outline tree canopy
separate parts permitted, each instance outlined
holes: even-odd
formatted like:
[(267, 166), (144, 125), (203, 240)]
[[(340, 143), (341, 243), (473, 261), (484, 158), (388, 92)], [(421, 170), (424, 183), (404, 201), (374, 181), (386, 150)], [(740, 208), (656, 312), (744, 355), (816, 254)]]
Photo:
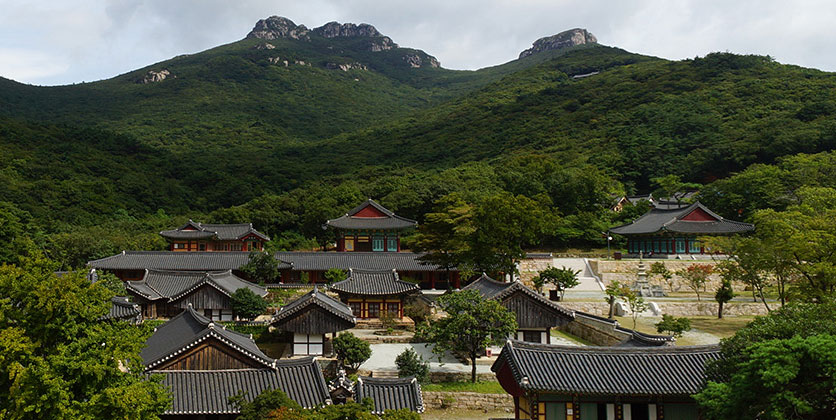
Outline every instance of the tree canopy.
[(113, 293), (100, 283), (91, 284), (82, 273), (71, 273), (61, 276), (53, 274), (55, 266), (42, 259), (28, 261), (23, 267), (0, 265), (0, 381), (0, 417), (12, 419), (155, 419), (168, 407), (170, 398), (166, 389), (160, 385), (157, 378), (148, 379), (142, 374), (143, 366), (139, 354), (150, 331), (121, 322), (108, 322), (100, 319), (108, 312)]

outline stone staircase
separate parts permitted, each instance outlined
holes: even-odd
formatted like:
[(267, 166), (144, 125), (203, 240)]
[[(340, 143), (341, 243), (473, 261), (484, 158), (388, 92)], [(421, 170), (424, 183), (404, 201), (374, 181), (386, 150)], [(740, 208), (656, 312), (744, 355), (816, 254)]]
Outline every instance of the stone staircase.
[(553, 258), (553, 266), (558, 268), (565, 267), (576, 271), (580, 271), (578, 278), (581, 284), (569, 290), (574, 291), (602, 291), (603, 289), (601, 285), (589, 268), (588, 268), (584, 258)]

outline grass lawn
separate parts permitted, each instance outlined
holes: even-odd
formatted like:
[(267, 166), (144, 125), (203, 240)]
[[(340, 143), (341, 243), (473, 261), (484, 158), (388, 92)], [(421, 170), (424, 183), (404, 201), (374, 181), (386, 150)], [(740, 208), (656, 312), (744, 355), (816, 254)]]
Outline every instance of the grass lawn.
[(475, 383), (467, 382), (452, 382), (434, 383), (422, 385), (422, 391), (436, 391), (459, 392), (472, 392), (488, 394), (504, 394), (505, 391), (498, 382), (479, 381)]
[[(745, 316), (727, 317), (722, 319), (718, 319), (713, 316), (694, 316), (689, 318), (691, 322), (691, 334), (687, 333), (676, 341), (676, 345), (687, 345), (704, 344), (704, 341), (695, 333), (709, 334), (719, 339), (730, 337), (737, 331), (754, 319), (754, 316)], [(656, 329), (654, 324), (660, 321), (661, 318), (644, 318), (640, 317), (637, 321), (636, 329), (640, 332), (651, 334), (659, 334)], [(622, 327), (633, 329), (633, 321), (631, 317), (614, 317)]]
[(594, 346), (595, 344), (588, 341), (584, 339), (571, 334), (566, 332), (555, 329), (551, 329), (551, 334), (553, 337), (557, 337), (565, 339), (581, 345), (588, 346)]
[(496, 410), (492, 411), (476, 410), (452, 409), (428, 409), (420, 416), (424, 420), (446, 420), (450, 419), (463, 420), (483, 420), (487, 418), (513, 418), (513, 404), (511, 407), (505, 410)]

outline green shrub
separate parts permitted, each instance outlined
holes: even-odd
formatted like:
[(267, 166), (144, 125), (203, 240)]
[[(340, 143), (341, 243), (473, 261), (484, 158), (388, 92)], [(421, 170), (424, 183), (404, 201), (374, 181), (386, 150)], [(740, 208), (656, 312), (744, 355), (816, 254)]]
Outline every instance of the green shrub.
[(356, 371), (362, 363), (366, 361), (371, 356), (372, 352), (370, 345), (350, 332), (346, 332), (337, 336), (333, 341), (333, 347), (339, 361), (342, 365), (347, 366)]
[(246, 319), (251, 319), (263, 313), (267, 310), (268, 304), (266, 300), (248, 288), (242, 287), (235, 291), (230, 298), (232, 308), (237, 315)]
[(429, 374), (429, 366), (415, 350), (411, 348), (407, 348), (395, 358), (395, 363), (398, 369), (398, 373), (399, 377), (404, 377), (415, 376), (419, 382), (424, 383), (428, 380)]

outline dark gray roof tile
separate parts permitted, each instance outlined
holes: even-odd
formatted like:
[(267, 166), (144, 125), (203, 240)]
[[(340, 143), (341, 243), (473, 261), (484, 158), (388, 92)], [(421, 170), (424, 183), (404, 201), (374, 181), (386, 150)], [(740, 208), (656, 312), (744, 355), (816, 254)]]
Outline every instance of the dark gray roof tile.
[(315, 285), (313, 290), (284, 306), (280, 310), (273, 318), (271, 322), (273, 325), (279, 324), (311, 306), (316, 306), (353, 325), (356, 324), (356, 319), (351, 310), (348, 306), (320, 291)]
[(167, 230), (160, 232), (161, 236), (171, 239), (204, 239), (215, 238), (218, 240), (234, 240), (243, 238), (248, 235), (252, 234), (265, 240), (269, 240), (268, 236), (254, 229), (251, 223), (235, 224), (205, 224), (191, 221), (178, 229), (171, 230)]
[(156, 328), (154, 333), (146, 341), (146, 347), (141, 351), (140, 355), (146, 368), (150, 370), (173, 357), (186, 349), (211, 337), (220, 340), (240, 353), (266, 366), (271, 366), (274, 361), (260, 350), (250, 336), (225, 329), (222, 325), (214, 323), (189, 307), (178, 315)]
[(608, 347), (563, 346), (528, 343), (509, 339), (492, 369), (495, 373), (507, 364), (516, 382), (522, 389), (567, 394), (602, 395), (656, 396), (665, 395), (688, 396), (701, 390), (705, 380), (705, 363), (720, 358), (719, 346)]
[(330, 399), (327, 386), (318, 363), (312, 358), (277, 361), (275, 368), (208, 371), (162, 371), (152, 372), (164, 374), (162, 384), (171, 390), (172, 398), (172, 406), (163, 413), (167, 415), (202, 414), (237, 414), (239, 411), (229, 403), (229, 398), (242, 392), (246, 393), (245, 399), (249, 401), (267, 390), (281, 389), (292, 399), (305, 408), (311, 408), (329, 403)]
[(477, 279), (466, 286), (461, 290), (476, 290), (487, 299), (494, 299), (500, 301), (510, 296), (516, 292), (520, 292), (543, 305), (552, 309), (565, 317), (574, 318), (574, 311), (564, 308), (564, 307), (549, 300), (537, 292), (518, 281), (510, 282), (509, 283), (496, 281), (484, 273)]
[[(402, 229), (414, 227), (417, 223), (416, 221), (398, 216), (378, 203), (370, 199), (359, 205), (344, 215), (336, 219), (327, 220), (326, 225), (341, 229)], [(359, 217), (355, 215), (369, 205), (384, 215), (380, 217)]]
[(100, 318), (104, 320), (115, 320), (138, 321), (140, 320), (141, 308), (130, 301), (129, 297), (118, 296), (111, 298), (111, 306), (108, 313)]
[(263, 297), (267, 295), (267, 289), (244, 280), (232, 274), (231, 270), (212, 272), (186, 271), (160, 270), (148, 269), (142, 280), (126, 282), (126, 287), (130, 290), (149, 300), (165, 299), (171, 302), (175, 301), (187, 295), (191, 292), (204, 285), (209, 285), (225, 295), (230, 296), (240, 288), (248, 288), (256, 294)]
[[(678, 208), (654, 208), (631, 223), (609, 229), (614, 233), (623, 235), (640, 234), (651, 234), (663, 231), (688, 234), (719, 234), (740, 233), (754, 230), (754, 225), (725, 219), (710, 210), (700, 203), (697, 202), (686, 207)], [(682, 220), (698, 208), (710, 216), (714, 220), (702, 221)]]
[[(249, 252), (188, 252), (166, 251), (124, 251), (116, 255), (88, 262), (89, 266), (99, 269), (116, 270), (141, 270), (148, 269), (194, 271), (217, 271), (236, 270), (249, 262)], [(290, 264), (280, 264), (279, 269), (289, 269)]]
[(365, 270), (350, 268), (348, 279), (332, 284), (330, 288), (339, 293), (345, 293), (359, 295), (396, 295), (417, 292), (421, 289), (415, 284), (401, 280), (395, 270)]
[(420, 413), (424, 412), (424, 408), (421, 386), (414, 377), (398, 378), (373, 378), (360, 376), (354, 387), (356, 401), (361, 401), (368, 396), (374, 400), (374, 405), (373, 414), (381, 414), (386, 410), (408, 409), (415, 412)]
[(325, 271), (332, 268), (338, 268), (346, 270), (351, 268), (367, 270), (380, 270), (415, 271), (424, 272), (441, 270), (436, 264), (426, 264), (418, 259), (425, 254), (408, 252), (277, 252), (274, 257), (292, 266), (293, 270), (300, 271)]

